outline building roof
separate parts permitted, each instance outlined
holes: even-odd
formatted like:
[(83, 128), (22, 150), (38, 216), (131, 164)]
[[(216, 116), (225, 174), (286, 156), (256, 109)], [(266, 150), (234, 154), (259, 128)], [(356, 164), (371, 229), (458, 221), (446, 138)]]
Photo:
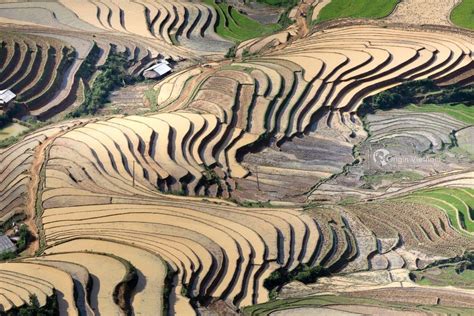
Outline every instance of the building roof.
[(157, 73), (157, 74), (161, 76), (168, 73), (172, 70), (171, 67), (168, 66), (168, 62), (161, 62), (145, 70), (148, 71), (153, 71)]
[(16, 96), (12, 91), (8, 90), (0, 90), (0, 104), (5, 104), (9, 102), (15, 98)]
[(16, 247), (13, 243), (8, 237), (4, 235), (0, 235), (0, 253), (11, 252), (12, 252), (16, 251)]

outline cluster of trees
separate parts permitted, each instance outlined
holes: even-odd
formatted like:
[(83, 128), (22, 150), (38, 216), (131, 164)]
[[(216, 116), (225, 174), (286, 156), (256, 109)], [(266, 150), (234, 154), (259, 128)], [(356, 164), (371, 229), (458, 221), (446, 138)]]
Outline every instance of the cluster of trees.
[(93, 74), (96, 70), (95, 66), (100, 57), (100, 49), (96, 43), (94, 41), (94, 44), (89, 54), (86, 58), (81, 65), (81, 66), (78, 71), (78, 75), (84, 79), (89, 79)]
[(474, 252), (467, 252), (462, 255), (450, 258), (438, 260), (426, 266), (423, 270), (426, 270), (435, 267), (437, 267), (449, 265), (456, 265), (456, 269), (455, 269), (458, 274), (462, 273), (465, 270), (474, 270)]
[(26, 248), (31, 240), (32, 236), (28, 229), (27, 225), (24, 224), (20, 226), (19, 231), (19, 239), (16, 245), (17, 247), (17, 251), (18, 253), (21, 252), (26, 249)]
[(0, 115), (0, 128), (6, 127), (8, 124), (12, 123), (13, 118), (21, 116), (24, 111), (22, 105), (18, 103), (14, 102), (1, 114)]
[(466, 270), (474, 270), (474, 252), (470, 252), (463, 255), (462, 260), (455, 269), (456, 273), (460, 274)]
[(312, 283), (316, 282), (317, 279), (322, 276), (329, 276), (330, 274), (328, 270), (324, 267), (320, 266), (311, 267), (305, 264), (299, 264), (295, 269), (290, 272), (283, 268), (278, 269), (271, 273), (269, 277), (264, 281), (264, 287), (270, 291), (281, 288), (284, 285), (288, 283), (293, 281), (297, 281), (301, 282), (305, 284)]
[(15, 308), (4, 314), (7, 316), (59, 316), (59, 310), (57, 300), (55, 292), (51, 297), (48, 298), (46, 304), (41, 308), (37, 296), (33, 294), (30, 295), (29, 300), (29, 304), (18, 308)]
[[(74, 118), (86, 115), (93, 115), (107, 102), (111, 91), (128, 83), (132, 80), (127, 73), (126, 68), (127, 70), (128, 63), (126, 54), (122, 53), (112, 52), (108, 57), (106, 63), (100, 67), (101, 72), (94, 81), (92, 88), (86, 88), (85, 95), (85, 99), (83, 103), (73, 111), (68, 114), (67, 118)], [(89, 72), (89, 69), (85, 69), (84, 72)]]
[(458, 86), (440, 87), (430, 80), (421, 80), (419, 81), (413, 81), (405, 83), (367, 98), (363, 102), (358, 111), (360, 116), (365, 116), (366, 114), (373, 113), (377, 110), (387, 110), (397, 108), (401, 108), (411, 104), (436, 104), (459, 103), (472, 104), (474, 97), (474, 86)]
[(201, 181), (202, 181), (204, 186), (207, 188), (208, 188), (213, 185), (219, 185), (221, 181), (220, 177), (217, 174), (213, 169), (208, 166), (204, 166), (205, 170), (201, 173), (203, 173), (203, 177)]

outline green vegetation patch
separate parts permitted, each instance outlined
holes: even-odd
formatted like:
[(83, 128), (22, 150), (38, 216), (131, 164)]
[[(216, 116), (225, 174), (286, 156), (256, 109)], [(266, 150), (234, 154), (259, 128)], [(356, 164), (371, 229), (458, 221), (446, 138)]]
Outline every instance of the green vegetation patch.
[(398, 3), (398, 0), (353, 0), (349, 1), (345, 0), (333, 0), (323, 8), (319, 14), (317, 21), (318, 22), (340, 18), (370, 18), (375, 19), (384, 17), (390, 14)]
[(416, 283), (427, 286), (452, 286), (472, 289), (474, 286), (474, 270), (466, 270), (461, 273), (457, 273), (455, 266), (444, 266), (446, 267), (433, 268), (424, 271), (418, 272), (413, 272), (416, 277)]
[(157, 111), (158, 105), (157, 98), (157, 94), (153, 87), (151, 87), (151, 88), (145, 91), (144, 94), (145, 97), (148, 102), (149, 105), (151, 110), (153, 111)]
[(240, 42), (249, 39), (261, 36), (278, 31), (282, 26), (275, 24), (264, 25), (242, 14), (231, 6), (225, 3), (216, 3), (215, 0), (204, 0), (205, 3), (215, 8), (218, 14), (218, 22), (216, 28), (216, 33), (225, 38), (236, 42)]
[(20, 253), (26, 249), (28, 245), (32, 240), (33, 237), (28, 229), (27, 225), (23, 224), (22, 224), (19, 229), (19, 233), (18, 235), (19, 239), (17, 243), (16, 244), (17, 249), (16, 252), (5, 252), (1, 254), (0, 255), (0, 261), (10, 260), (16, 258)]
[(440, 261), (430, 265), (427, 268), (411, 272), (410, 276), (412, 280), (421, 285), (432, 286), (452, 286), (471, 289), (474, 289), (474, 253), (467, 253), (462, 256)]
[(324, 276), (329, 276), (330, 274), (328, 270), (323, 267), (319, 266), (311, 267), (305, 264), (299, 264), (294, 270), (290, 271), (283, 268), (278, 269), (272, 272), (268, 278), (264, 280), (264, 287), (270, 291), (278, 290), (284, 285), (290, 282), (294, 281), (298, 281), (307, 284), (316, 282), (319, 277)]
[(59, 309), (57, 301), (57, 296), (55, 292), (52, 296), (47, 298), (46, 304), (41, 308), (37, 296), (33, 294), (30, 294), (29, 303), (22, 306), (18, 308), (14, 308), (7, 312), (1, 314), (8, 316), (55, 316), (59, 315)]
[(413, 202), (419, 203), (435, 207), (445, 212), (454, 228), (463, 233), (468, 232), (474, 232), (474, 188), (468, 188), (464, 189), (458, 188), (441, 188), (437, 189), (433, 189), (416, 192), (404, 198)]
[(273, 6), (284, 7), (286, 8), (295, 6), (298, 2), (298, 0), (257, 0), (257, 2), (264, 3)]
[(4, 112), (0, 114), (0, 129), (6, 127), (12, 123), (14, 118), (17, 117), (21, 116), (25, 111), (24, 112), (24, 107), (20, 104), (16, 102), (13, 102)]
[[(407, 107), (408, 109), (429, 112), (441, 112), (446, 113), (471, 125), (474, 121), (472, 104), (474, 99), (474, 86), (453, 86), (443, 87), (437, 86), (432, 80), (420, 80), (407, 82), (364, 99), (362, 104), (358, 110), (358, 114), (361, 118), (370, 113), (374, 113), (378, 110), (387, 110), (403, 108)], [(416, 107), (412, 106), (416, 103)]]
[(468, 124), (474, 124), (474, 107), (463, 104), (458, 104), (437, 104), (409, 105), (406, 109), (417, 112), (430, 112), (445, 113), (458, 120), (464, 122)]
[[(107, 59), (105, 64), (100, 69), (101, 71), (94, 81), (92, 88), (86, 90), (84, 102), (74, 110), (67, 115), (66, 118), (74, 118), (86, 115), (92, 115), (94, 114), (107, 103), (110, 93), (118, 87), (123, 86), (132, 79), (127, 74), (126, 70), (128, 63), (126, 54), (114, 52), (111, 52)], [(84, 70), (84, 72), (90, 73), (90, 70)]]
[(458, 26), (469, 29), (474, 30), (474, 0), (464, 0), (451, 12), (451, 21)]

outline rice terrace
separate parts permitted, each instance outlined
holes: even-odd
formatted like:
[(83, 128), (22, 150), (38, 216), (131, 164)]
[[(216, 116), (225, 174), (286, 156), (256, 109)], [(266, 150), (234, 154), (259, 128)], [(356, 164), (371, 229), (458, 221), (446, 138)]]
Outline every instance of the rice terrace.
[(77, 315), (277, 316), (334, 315), (474, 315), (474, 0), (8, 0), (0, 1), (0, 316)]

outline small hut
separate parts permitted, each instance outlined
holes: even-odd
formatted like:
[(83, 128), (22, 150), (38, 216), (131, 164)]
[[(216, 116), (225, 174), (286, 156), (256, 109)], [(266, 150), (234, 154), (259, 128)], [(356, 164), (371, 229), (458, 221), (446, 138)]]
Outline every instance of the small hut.
[(148, 68), (144, 71), (143, 76), (148, 79), (157, 79), (161, 78), (172, 71), (172, 69), (169, 65), (169, 63), (165, 60), (163, 60), (158, 63)]

